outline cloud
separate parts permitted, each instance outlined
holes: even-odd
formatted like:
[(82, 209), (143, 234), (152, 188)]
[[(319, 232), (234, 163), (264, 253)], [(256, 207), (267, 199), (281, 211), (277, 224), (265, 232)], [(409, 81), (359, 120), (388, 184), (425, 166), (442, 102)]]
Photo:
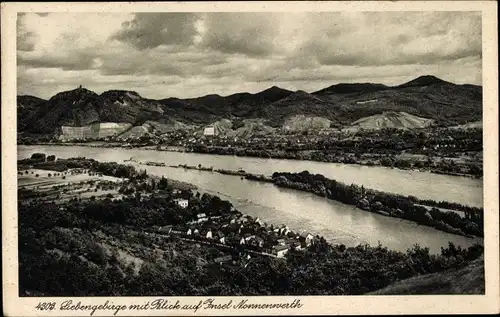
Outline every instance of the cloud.
[(112, 89), (132, 89), (147, 97), (162, 98), (170, 96), (193, 97), (211, 93), (228, 94), (244, 91), (255, 92), (276, 84), (289, 89), (315, 90), (340, 82), (378, 82), (391, 85), (400, 83), (425, 74), (431, 74), (453, 82), (481, 84), (481, 14), (471, 12), (342, 12), (250, 13), (62, 13), (28, 13), (19, 15), (17, 29), (18, 84), (20, 93), (33, 94), (48, 97), (60, 91), (80, 84), (97, 91)]
[(187, 45), (193, 43), (194, 37), (197, 33), (194, 24), (197, 18), (197, 14), (189, 13), (137, 13), (133, 19), (122, 23), (122, 28), (113, 35), (112, 38), (122, 42), (130, 44), (140, 50), (155, 48), (162, 45), (172, 45), (170, 44)]
[(27, 30), (23, 22), (24, 17), (25, 13), (19, 13), (17, 17), (16, 25), (17, 29), (16, 35), (17, 51), (33, 51), (35, 47), (36, 37), (35, 33)]
[(267, 56), (272, 54), (277, 48), (276, 46), (279, 33), (281, 14), (257, 13), (208, 13), (201, 17), (199, 30), (201, 39), (199, 44), (204, 47), (231, 54), (241, 54), (249, 56)]
[[(321, 64), (330, 65), (384, 65), (431, 64), (442, 61), (481, 55), (481, 17), (474, 13), (460, 12), (369, 12), (361, 13), (355, 12), (339, 14), (334, 25), (330, 26), (320, 23), (314, 25), (306, 31), (311, 35), (299, 48), (301, 54), (315, 56)], [(314, 33), (319, 36), (313, 38)]]

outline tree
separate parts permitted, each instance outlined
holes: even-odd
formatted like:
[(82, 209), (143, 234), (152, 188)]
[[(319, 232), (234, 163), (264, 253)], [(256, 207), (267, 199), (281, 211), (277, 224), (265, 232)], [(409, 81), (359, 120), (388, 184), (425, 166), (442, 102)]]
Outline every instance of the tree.
[(162, 176), (158, 184), (158, 189), (163, 190), (168, 188), (168, 180), (163, 176)]

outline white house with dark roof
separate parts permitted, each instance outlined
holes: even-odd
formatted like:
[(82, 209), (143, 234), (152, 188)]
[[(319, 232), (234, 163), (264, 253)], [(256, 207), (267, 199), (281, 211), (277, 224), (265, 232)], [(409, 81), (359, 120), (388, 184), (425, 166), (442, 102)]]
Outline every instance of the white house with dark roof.
[(208, 218), (205, 213), (199, 213), (201, 214), (197, 214), (197, 222), (200, 223), (208, 220)]
[(174, 203), (175, 201), (177, 205), (184, 209), (188, 207), (189, 205), (189, 201), (185, 199), (183, 199), (177, 198), (179, 199), (174, 199)]
[(283, 257), (287, 254), (289, 250), (289, 246), (287, 245), (278, 245), (273, 247), (273, 252), (278, 258), (282, 258)]
[(314, 239), (314, 236), (310, 233), (302, 233), (300, 236), (300, 240), (304, 242), (306, 246), (310, 246), (312, 243)]

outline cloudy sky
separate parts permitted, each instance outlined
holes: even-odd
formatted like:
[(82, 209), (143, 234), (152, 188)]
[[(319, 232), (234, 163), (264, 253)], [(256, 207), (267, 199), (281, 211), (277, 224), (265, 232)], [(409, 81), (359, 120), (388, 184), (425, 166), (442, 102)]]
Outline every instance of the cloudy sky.
[(425, 74), (431, 74), (452, 82), (481, 84), (481, 14), (472, 12), (331, 12), (327, 13), (43, 13), (19, 14), (17, 24), (17, 64), (18, 94), (29, 94), (47, 98), (60, 91), (73, 89), (80, 85), (99, 93), (111, 89), (134, 90), (147, 98), (194, 97), (213, 93), (223, 95), (244, 91), (257, 92), (274, 85), (293, 90), (314, 91), (339, 82), (374, 82), (392, 85), (401, 83)]

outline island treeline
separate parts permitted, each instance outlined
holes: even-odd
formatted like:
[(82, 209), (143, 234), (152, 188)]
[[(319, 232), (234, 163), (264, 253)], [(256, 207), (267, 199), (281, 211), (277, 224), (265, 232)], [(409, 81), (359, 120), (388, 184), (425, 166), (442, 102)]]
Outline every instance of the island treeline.
[[(460, 235), (484, 236), (483, 208), (473, 207), (451, 202), (422, 199), (412, 196), (406, 196), (369, 189), (355, 184), (349, 185), (326, 177), (320, 174), (312, 174), (306, 171), (300, 173), (274, 172), (271, 177), (249, 173), (243, 170), (234, 171), (200, 166), (190, 166), (182, 164), (174, 167), (214, 172), (226, 175), (239, 176), (251, 180), (272, 183), (280, 187), (290, 188), (311, 193), (347, 204), (356, 206), (361, 209), (393, 217), (400, 218), (416, 222), (420, 224), (430, 226), (442, 231)], [(463, 212), (465, 217), (461, 216), (452, 210)], [(449, 209), (451, 210), (442, 210), (438, 208)]]
[[(411, 197), (378, 191), (353, 184), (349, 185), (326, 177), (320, 174), (312, 174), (307, 171), (299, 173), (275, 172), (272, 176), (275, 185), (305, 191), (350, 205), (355, 205), (364, 210), (380, 213), (384, 215), (410, 220), (425, 225), (435, 227), (436, 229), (456, 234), (482, 236), (484, 235), (483, 210), (479, 208), (464, 206), (459, 204), (429, 200), (420, 200), (415, 197)], [(419, 204), (457, 209), (465, 212), (467, 216), (463, 217), (452, 211), (443, 211), (437, 208), (427, 209)]]

